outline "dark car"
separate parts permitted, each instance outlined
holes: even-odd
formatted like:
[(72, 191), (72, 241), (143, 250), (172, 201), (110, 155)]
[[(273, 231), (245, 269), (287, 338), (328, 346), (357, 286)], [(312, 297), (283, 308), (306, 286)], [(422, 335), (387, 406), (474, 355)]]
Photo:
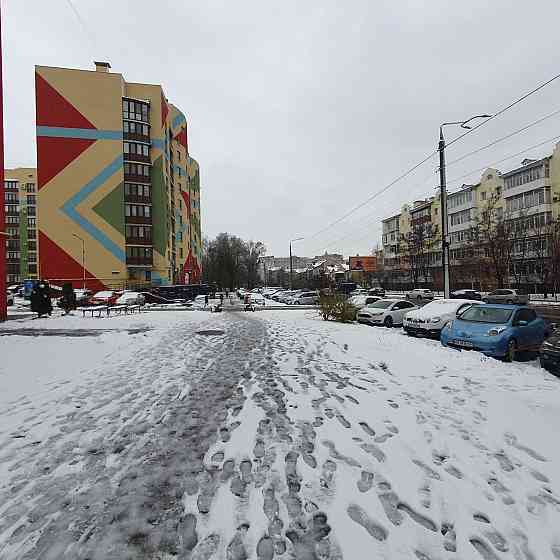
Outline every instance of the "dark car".
[(539, 353), (540, 363), (543, 368), (555, 375), (560, 376), (560, 331), (554, 331), (548, 339), (543, 342)]
[(464, 299), (475, 300), (482, 301), (482, 296), (480, 292), (475, 290), (469, 289), (463, 289), (461, 290), (457, 290), (451, 293), (450, 296), (451, 299)]

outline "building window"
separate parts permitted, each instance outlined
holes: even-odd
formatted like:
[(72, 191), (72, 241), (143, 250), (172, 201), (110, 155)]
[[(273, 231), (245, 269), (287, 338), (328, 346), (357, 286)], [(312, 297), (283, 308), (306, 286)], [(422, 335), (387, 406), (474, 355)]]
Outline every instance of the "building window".
[(26, 192), (29, 193), (34, 193), (36, 189), (36, 188), (34, 183), (27, 183), (26, 186)]
[(6, 222), (6, 224), (19, 224), (19, 216), (6, 216), (5, 220)]
[(123, 117), (126, 119), (134, 120), (138, 121), (149, 122), (149, 107), (147, 103), (134, 100), (123, 99)]
[(19, 184), (18, 181), (11, 181), (9, 180), (4, 182), (5, 188), (6, 189), (12, 190), (16, 190), (19, 188)]
[(149, 157), (149, 146), (146, 144), (125, 141), (123, 144), (123, 150), (125, 154), (134, 154)]
[(34, 239), (33, 241), (28, 241), (28, 251), (36, 251), (37, 247), (37, 243)]
[(5, 205), (5, 210), (6, 214), (19, 214), (19, 209), (20, 211), (19, 205), (13, 205), (9, 204), (11, 205)]
[(28, 239), (36, 239), (37, 235), (37, 230), (35, 229), (28, 229), (27, 233), (28, 237)]
[(5, 192), (5, 202), (18, 202), (19, 199), (18, 194), (17, 192)]
[(28, 228), (35, 228), (36, 226), (36, 218), (28, 218), (27, 221)]
[(481, 193), (481, 198), (483, 201), (486, 200), (486, 192), (484, 191), (482, 192)]
[(35, 264), (29, 264), (28, 267), (28, 273), (31, 274), (37, 274), (37, 265)]
[(30, 216), (35, 216), (36, 214), (36, 207), (34, 206), (31, 206), (27, 207), (27, 215)]
[(142, 217), (149, 218), (151, 215), (151, 206), (146, 205), (125, 204), (125, 217)]
[(124, 171), (125, 175), (141, 176), (148, 178), (150, 177), (150, 167), (147, 165), (138, 164), (134, 163), (126, 162), (124, 164)]
[(26, 197), (26, 201), (28, 206), (31, 205), (36, 205), (36, 195), (29, 195), (29, 193)]
[(146, 270), (145, 273), (145, 281), (150, 282), (151, 282), (151, 272), (150, 270)]

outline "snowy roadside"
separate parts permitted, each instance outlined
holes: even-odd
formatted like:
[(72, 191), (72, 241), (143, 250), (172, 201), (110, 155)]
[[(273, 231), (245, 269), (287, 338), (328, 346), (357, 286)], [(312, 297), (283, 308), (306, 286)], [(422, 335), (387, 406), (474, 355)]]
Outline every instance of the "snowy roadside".
[[(112, 332), (82, 337), (0, 337), (3, 353), (9, 348), (10, 371), (23, 375), (20, 387), (12, 390), (11, 406), (0, 415), (0, 558), (112, 558), (261, 560), (371, 558), (435, 560), (560, 559), (560, 453), (553, 438), (560, 419), (560, 381), (531, 363), (504, 364), (477, 354), (443, 349), (438, 342), (408, 338), (397, 330), (322, 322), (315, 311), (269, 311), (265, 313), (155, 313), (105, 320), (64, 319), (68, 328), (115, 328)], [(28, 373), (28, 368), (41, 362), (46, 373), (41, 379)], [(212, 337), (194, 334), (203, 329), (217, 330)], [(59, 328), (59, 321), (44, 320), (46, 328)], [(51, 394), (46, 386), (47, 374), (55, 382)], [(30, 353), (36, 343), (47, 354)], [(12, 357), (15, 342), (22, 356)]]

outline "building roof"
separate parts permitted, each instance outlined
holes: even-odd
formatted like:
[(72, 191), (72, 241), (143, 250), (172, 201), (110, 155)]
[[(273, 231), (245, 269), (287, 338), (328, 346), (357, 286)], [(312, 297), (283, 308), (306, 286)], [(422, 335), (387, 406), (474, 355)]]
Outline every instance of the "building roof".
[(542, 165), (545, 161), (550, 160), (551, 156), (547, 156), (537, 160), (531, 160), (527, 159), (523, 160), (522, 165), (519, 167), (507, 172), (502, 174), (502, 177), (505, 178), (516, 174), (523, 171)]
[(402, 213), (398, 213), (398, 214), (391, 216), (382, 220), (382, 222), (386, 222), (392, 220), (396, 218), (400, 218), (401, 214)]

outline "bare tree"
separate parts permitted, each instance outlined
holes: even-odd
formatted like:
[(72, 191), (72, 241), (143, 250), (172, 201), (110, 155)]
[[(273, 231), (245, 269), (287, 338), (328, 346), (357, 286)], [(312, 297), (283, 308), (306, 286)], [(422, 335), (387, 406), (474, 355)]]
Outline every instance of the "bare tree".
[(512, 258), (514, 239), (511, 223), (505, 219), (498, 206), (499, 196), (495, 193), (489, 200), (476, 219), (476, 223), (473, 229), (474, 238), (484, 255), (490, 273), (497, 287), (502, 289), (507, 283)]
[(430, 260), (430, 253), (433, 253), (437, 242), (436, 238), (438, 229), (434, 224), (428, 223), (422, 223), (414, 226), (411, 231), (401, 237), (401, 242), (402, 254), (409, 268), (410, 280), (415, 287), (422, 277), (425, 281), (429, 278), (431, 265)]

